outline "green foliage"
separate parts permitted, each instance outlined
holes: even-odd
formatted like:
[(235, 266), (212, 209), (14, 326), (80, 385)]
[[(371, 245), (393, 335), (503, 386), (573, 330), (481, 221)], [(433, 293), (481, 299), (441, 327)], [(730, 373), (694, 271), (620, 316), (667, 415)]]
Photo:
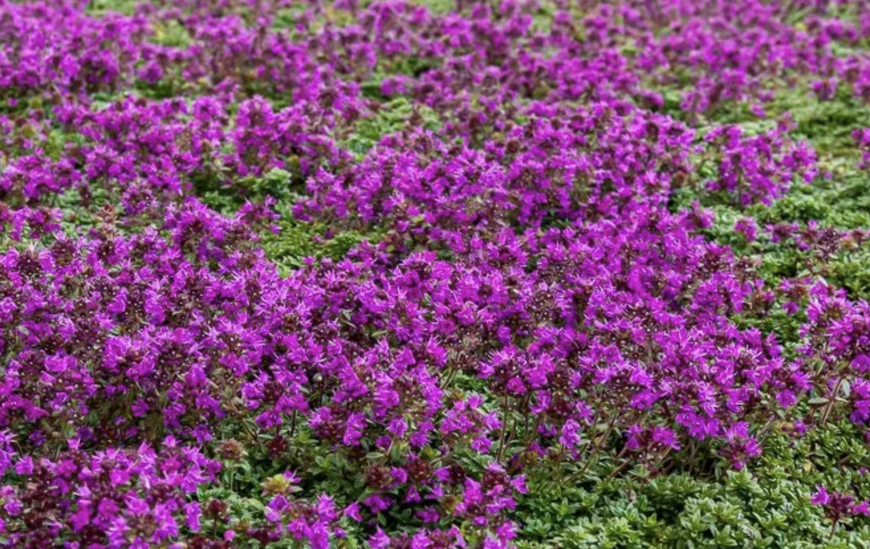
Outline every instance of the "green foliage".
[(540, 476), (529, 479), (529, 494), (518, 504), (517, 519), (523, 526), (519, 547), (526, 549), (573, 549), (606, 547), (616, 549), (669, 548), (677, 549), (722, 548), (766, 548), (867, 547), (870, 539), (870, 518), (852, 518), (839, 526), (831, 537), (831, 526), (820, 508), (809, 503), (818, 483), (849, 493), (862, 500), (870, 496), (870, 477), (859, 472), (860, 468), (870, 466), (870, 454), (860, 429), (849, 423), (825, 426), (797, 440), (780, 431), (765, 442), (765, 454), (746, 471), (729, 471), (718, 481), (677, 473), (645, 480), (629, 477), (584, 485), (566, 483)]
[(153, 34), (150, 38), (150, 41), (156, 44), (169, 47), (180, 48), (187, 48), (191, 43), (191, 38), (189, 32), (180, 22), (174, 20), (163, 24), (157, 24), (153, 26)]
[[(805, 139), (818, 154), (820, 173), (812, 183), (794, 182), (786, 195), (768, 206), (759, 204), (742, 210), (719, 197), (687, 187), (678, 189), (671, 198), (671, 206), (674, 211), (687, 208), (697, 201), (715, 212), (715, 223), (704, 233), (707, 237), (758, 263), (758, 274), (774, 288), (784, 278), (811, 276), (823, 277), (830, 284), (845, 288), (853, 298), (870, 299), (870, 253), (866, 245), (842, 249), (832, 257), (820, 262), (811, 251), (799, 249), (793, 242), (770, 243), (763, 238), (751, 244), (733, 228), (743, 218), (753, 219), (761, 230), (773, 225), (797, 223), (802, 228), (815, 221), (820, 228), (833, 228), (841, 232), (870, 227), (870, 173), (858, 167), (861, 156), (853, 141), (852, 131), (867, 125), (870, 115), (870, 107), (854, 98), (850, 90), (842, 88), (832, 101), (818, 101), (809, 91), (794, 89), (781, 90), (766, 108), (770, 118), (761, 121), (744, 106), (729, 104), (715, 114), (715, 122), (738, 124), (748, 135), (771, 129), (774, 120), (789, 117), (797, 127), (792, 134), (798, 139)], [(792, 341), (797, 337), (795, 321), (784, 315), (761, 320), (761, 327), (785, 337), (784, 341)], [(711, 173), (699, 173), (697, 178), (704, 180)]]
[(388, 135), (399, 132), (408, 127), (411, 121), (433, 131), (438, 129), (440, 124), (436, 114), (425, 106), (413, 105), (403, 96), (381, 104), (374, 116), (360, 120), (357, 124), (355, 131), (349, 138), (345, 144), (346, 148), (361, 157), (381, 139)]
[(132, 15), (135, 11), (136, 6), (143, 0), (91, 0), (87, 6), (87, 11), (92, 14), (99, 15), (110, 13), (121, 13), (125, 15)]
[(774, 115), (788, 112), (797, 125), (797, 133), (804, 136), (814, 147), (822, 158), (834, 155), (845, 156), (854, 156), (854, 147), (851, 133), (856, 129), (866, 127), (870, 110), (870, 106), (853, 96), (852, 91), (844, 86), (839, 89), (837, 96), (832, 101), (820, 101), (807, 91), (800, 92), (794, 91), (781, 93), (770, 109)]
[(323, 223), (308, 223), (297, 220), (292, 212), (293, 205), (301, 197), (302, 181), (300, 175), (281, 169), (273, 169), (261, 177), (248, 177), (237, 181), (232, 185), (223, 184), (214, 176), (202, 176), (194, 181), (194, 191), (207, 205), (227, 215), (231, 215), (243, 205), (246, 200), (261, 201), (268, 197), (278, 200), (273, 209), (281, 216), (276, 224), (277, 232), (262, 234), (262, 246), (267, 256), (285, 272), (302, 266), (305, 258), (330, 258), (336, 260), (343, 258), (351, 248), (365, 241), (376, 244), (380, 239), (380, 234), (376, 231), (365, 232), (352, 230), (334, 232)]
[(298, 221), (289, 216), (280, 220), (278, 224), (279, 230), (278, 234), (266, 234), (263, 238), (263, 248), (269, 258), (285, 271), (302, 266), (305, 259), (309, 257), (317, 259), (326, 258), (337, 260), (341, 259), (355, 246), (363, 242), (375, 243), (381, 238), (377, 232), (343, 231), (328, 237), (329, 231), (325, 225), (318, 223), (306, 223)]

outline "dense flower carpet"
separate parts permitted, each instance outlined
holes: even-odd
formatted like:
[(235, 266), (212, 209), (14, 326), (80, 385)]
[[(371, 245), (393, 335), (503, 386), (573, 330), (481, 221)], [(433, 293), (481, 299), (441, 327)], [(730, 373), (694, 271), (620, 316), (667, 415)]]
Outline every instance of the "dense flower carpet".
[(10, 549), (313, 549), (839, 548), (870, 547), (870, 24), (870, 1), (858, 0), (51, 0), (0, 2), (0, 547)]

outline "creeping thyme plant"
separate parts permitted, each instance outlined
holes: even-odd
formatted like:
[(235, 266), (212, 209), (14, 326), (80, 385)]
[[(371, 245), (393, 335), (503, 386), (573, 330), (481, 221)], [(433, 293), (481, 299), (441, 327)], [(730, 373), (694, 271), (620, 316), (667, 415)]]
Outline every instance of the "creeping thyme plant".
[(864, 0), (421, 0), (0, 0), (0, 547), (8, 549), (348, 549), (788, 548), (870, 547), (870, 2)]

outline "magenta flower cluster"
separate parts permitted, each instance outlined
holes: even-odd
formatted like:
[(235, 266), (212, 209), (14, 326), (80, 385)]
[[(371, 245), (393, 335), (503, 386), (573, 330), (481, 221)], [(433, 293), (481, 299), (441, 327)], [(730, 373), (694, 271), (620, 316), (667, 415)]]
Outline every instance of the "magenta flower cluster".
[[(815, 154), (784, 119), (763, 132), (706, 124), (705, 114), (726, 104), (746, 105), (760, 118), (776, 84), (795, 84), (825, 100), (844, 90), (870, 100), (870, 59), (837, 52), (869, 38), (870, 19), (855, 23), (829, 15), (821, 2), (663, 0), (656, 2), (462, 2), (447, 14), (405, 1), (186, 0), (136, 5), (132, 14), (100, 13), (78, 0), (0, 4), (0, 547), (35, 549), (243, 548), (285, 542), (325, 549), (355, 531), (374, 548), (510, 547), (517, 531), (513, 512), (536, 466), (571, 473), (608, 458), (615, 476), (636, 465), (661, 474), (687, 453), (706, 451), (741, 469), (758, 457), (774, 422), (791, 418), (798, 431), (842, 413), (861, 425), (870, 421), (870, 307), (812, 277), (765, 283), (756, 265), (704, 236), (715, 217), (700, 204), (675, 209), (672, 198), (685, 190), (741, 208), (774, 202), (792, 186), (812, 182), (818, 171)], [(269, 260), (260, 242), (279, 230), (279, 209), (296, 223), (373, 236), (340, 259), (313, 259), (287, 274)], [(812, 226), (759, 226), (747, 218), (735, 228), (748, 242), (789, 243), (821, 259), (867, 238)], [(241, 470), (295, 463), (247, 492), (257, 513), (243, 512), (212, 494), (236, 491)], [(360, 150), (349, 146), (362, 123), (375, 123), (391, 100), (411, 105), (407, 118)], [(803, 319), (797, 350), (745, 322), (782, 310)], [(322, 475), (313, 464), (292, 461), (313, 445), (353, 481), (327, 492), (314, 488)], [(229, 214), (201, 200), (204, 186), (241, 206)], [(284, 173), (283, 187), (258, 196), (250, 182)], [(390, 513), (406, 510), (413, 529), (388, 529)], [(802, 31), (785, 22), (788, 7), (809, 12)], [(823, 402), (798, 418), (798, 402)]]

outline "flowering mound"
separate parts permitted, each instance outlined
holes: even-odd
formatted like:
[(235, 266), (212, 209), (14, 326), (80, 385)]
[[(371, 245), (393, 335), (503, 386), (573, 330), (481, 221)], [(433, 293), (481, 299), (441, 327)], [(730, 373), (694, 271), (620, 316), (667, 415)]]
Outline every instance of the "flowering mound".
[(506, 1), (196, 0), (142, 2), (61, 0), (28, 3), (0, 2), (0, 548), (38, 549), (371, 547), (375, 549), (563, 547), (846, 547), (870, 535), (867, 425), (870, 420), (870, 269), (868, 194), (870, 86), (870, 3), (802, 0)]

